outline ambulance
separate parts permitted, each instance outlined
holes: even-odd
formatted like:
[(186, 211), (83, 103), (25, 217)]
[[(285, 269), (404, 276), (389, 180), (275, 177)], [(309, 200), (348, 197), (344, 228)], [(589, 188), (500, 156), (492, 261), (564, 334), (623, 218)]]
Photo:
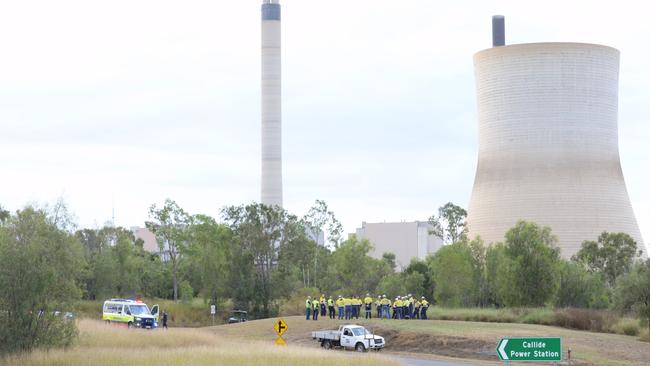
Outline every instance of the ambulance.
[(137, 328), (154, 329), (158, 327), (159, 311), (159, 305), (154, 305), (150, 310), (146, 304), (141, 301), (115, 298), (105, 301), (103, 305), (103, 310), (102, 319), (108, 323), (126, 324), (129, 328), (133, 327)]

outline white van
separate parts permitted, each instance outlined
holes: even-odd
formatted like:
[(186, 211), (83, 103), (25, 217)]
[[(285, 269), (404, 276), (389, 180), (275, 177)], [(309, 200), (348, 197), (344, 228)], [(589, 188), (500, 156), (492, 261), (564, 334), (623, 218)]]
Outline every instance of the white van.
[(133, 327), (150, 329), (154, 329), (158, 326), (159, 312), (159, 305), (154, 305), (150, 310), (144, 302), (127, 299), (111, 299), (104, 302), (103, 309), (102, 319), (108, 323), (121, 323), (126, 324), (129, 328)]

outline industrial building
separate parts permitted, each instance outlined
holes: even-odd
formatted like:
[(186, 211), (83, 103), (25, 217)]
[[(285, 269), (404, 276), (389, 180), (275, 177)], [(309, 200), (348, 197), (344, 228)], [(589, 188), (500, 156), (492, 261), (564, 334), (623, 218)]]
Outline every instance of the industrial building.
[(282, 170), (282, 123), (281, 82), (281, 8), (278, 0), (264, 0), (261, 9), (261, 137), (261, 203), (268, 205), (276, 205), (282, 207), (283, 203)]
[(433, 228), (427, 221), (415, 221), (413, 222), (383, 223), (369, 223), (363, 222), (362, 227), (356, 229), (356, 237), (360, 240), (367, 239), (373, 246), (373, 250), (368, 254), (374, 258), (381, 259), (384, 253), (393, 253), (396, 257), (396, 263), (399, 270), (404, 269), (410, 262), (412, 258), (425, 259), (427, 255), (434, 253), (443, 246), (443, 240), (429, 233)]
[(618, 143), (618, 100), (619, 50), (602, 45), (578, 43), (538, 43), (505, 45), (504, 17), (494, 17), (493, 22), (493, 47), (476, 53), (474, 57), (478, 111), (479, 152), (475, 180), (468, 210), (468, 226), (470, 238), (479, 235), (488, 243), (503, 241), (505, 232), (521, 219), (550, 227), (557, 237), (562, 256), (568, 259), (579, 250), (583, 240), (596, 240), (602, 231), (627, 233), (636, 240), (640, 249), (646, 250), (628, 195), (620, 162)]

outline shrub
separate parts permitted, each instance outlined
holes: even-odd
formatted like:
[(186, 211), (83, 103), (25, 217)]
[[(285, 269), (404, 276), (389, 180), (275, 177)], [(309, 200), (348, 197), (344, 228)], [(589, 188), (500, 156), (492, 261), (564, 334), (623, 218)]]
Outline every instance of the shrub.
[[(77, 280), (84, 265), (80, 244), (72, 235), (57, 226), (55, 222), (66, 222), (66, 217), (51, 217), (44, 211), (28, 207), (17, 213), (0, 226), (0, 290), (0, 353), (27, 351), (37, 348), (50, 348), (70, 345), (75, 341), (77, 332), (75, 322), (64, 318), (61, 314), (71, 310), (69, 301), (80, 297), (81, 292), (77, 285)], [(65, 207), (58, 207), (61, 212), (65, 212)]]
[(533, 309), (529, 309), (520, 317), (519, 321), (523, 323), (529, 324), (552, 325), (556, 325), (557, 319), (555, 312), (553, 310), (544, 308), (537, 308)]
[(180, 284), (180, 289), (181, 301), (186, 304), (187, 304), (191, 303), (194, 296), (194, 291), (189, 281), (185, 280), (183, 280)]

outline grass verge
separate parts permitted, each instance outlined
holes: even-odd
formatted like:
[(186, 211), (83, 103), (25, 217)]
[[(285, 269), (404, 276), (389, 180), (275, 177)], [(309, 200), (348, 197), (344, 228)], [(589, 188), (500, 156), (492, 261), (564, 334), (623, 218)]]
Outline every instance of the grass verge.
[[(167, 331), (158, 330), (152, 331), (136, 330), (106, 325), (98, 321), (83, 320), (79, 321), (80, 339), (76, 346), (68, 350), (36, 351), (29, 354), (15, 355), (3, 360), (5, 366), (107, 366), (124, 365), (155, 366), (190, 365), (250, 365), (291, 366), (296, 365), (327, 366), (350, 363), (349, 355), (329, 353), (325, 358), (324, 351), (294, 347), (278, 347), (269, 342), (259, 342), (227, 339), (202, 329), (191, 329), (173, 328)], [(355, 366), (396, 366), (400, 363), (371, 355), (353, 359)]]

